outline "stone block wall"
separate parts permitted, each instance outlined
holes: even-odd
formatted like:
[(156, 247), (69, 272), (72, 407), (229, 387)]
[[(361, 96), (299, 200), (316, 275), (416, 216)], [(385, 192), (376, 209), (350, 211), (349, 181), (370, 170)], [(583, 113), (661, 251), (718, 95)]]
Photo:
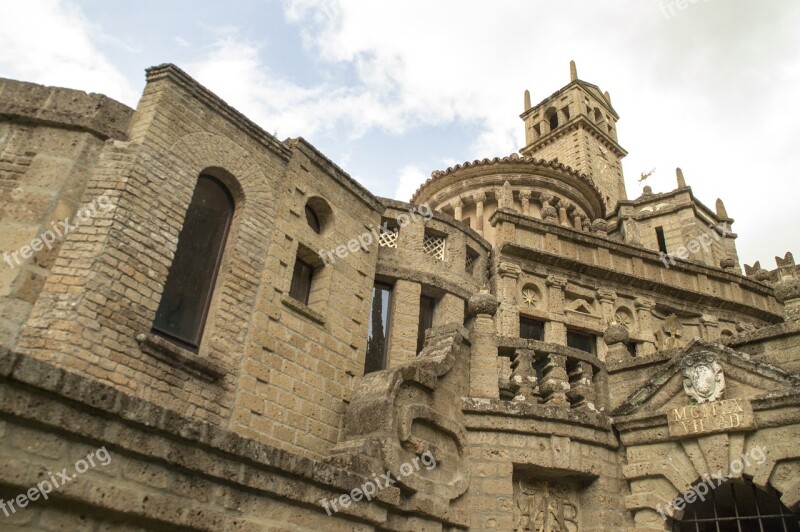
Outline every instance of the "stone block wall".
[(125, 139), (127, 126), (133, 111), (124, 105), (101, 95), (4, 79), (0, 79), (0, 253), (4, 254), (0, 267), (0, 345), (13, 346), (52, 268), (64, 239), (58, 236), (65, 229), (64, 223), (73, 224), (91, 173), (106, 138)]

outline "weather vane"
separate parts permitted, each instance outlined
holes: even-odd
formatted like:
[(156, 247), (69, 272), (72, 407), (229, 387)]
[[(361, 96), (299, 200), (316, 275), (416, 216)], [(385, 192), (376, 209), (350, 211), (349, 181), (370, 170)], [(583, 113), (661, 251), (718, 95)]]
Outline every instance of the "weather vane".
[(655, 172), (657, 168), (653, 168), (650, 172), (646, 173), (641, 173), (640, 179), (637, 181), (640, 183), (644, 183), (643, 187), (646, 183), (647, 179), (651, 177)]

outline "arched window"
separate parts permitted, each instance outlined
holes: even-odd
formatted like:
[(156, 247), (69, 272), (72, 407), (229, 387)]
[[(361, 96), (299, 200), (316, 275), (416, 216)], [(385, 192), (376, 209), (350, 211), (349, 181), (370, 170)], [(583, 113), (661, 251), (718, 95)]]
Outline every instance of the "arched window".
[(703, 490), (698, 485), (697, 494), (707, 490), (704, 500), (696, 499), (686, 506), (682, 519), (673, 521), (672, 530), (676, 532), (689, 531), (780, 531), (795, 532), (800, 531), (800, 515), (792, 512), (781, 502), (778, 494), (774, 490), (766, 491), (756, 487), (750, 480), (730, 480), (718, 486)]
[(216, 178), (206, 175), (200, 175), (185, 217), (174, 258), (172, 262), (153, 326), (153, 331), (195, 349), (199, 346), (212, 297), (214, 287), (234, 209), (234, 202), (228, 189)]

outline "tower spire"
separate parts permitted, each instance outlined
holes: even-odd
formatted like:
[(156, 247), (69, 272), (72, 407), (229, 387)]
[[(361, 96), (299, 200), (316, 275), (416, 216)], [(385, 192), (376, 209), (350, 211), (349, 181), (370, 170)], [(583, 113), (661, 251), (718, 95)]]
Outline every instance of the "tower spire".
[(576, 64), (574, 60), (570, 60), (570, 81), (576, 81), (578, 78), (577, 69)]

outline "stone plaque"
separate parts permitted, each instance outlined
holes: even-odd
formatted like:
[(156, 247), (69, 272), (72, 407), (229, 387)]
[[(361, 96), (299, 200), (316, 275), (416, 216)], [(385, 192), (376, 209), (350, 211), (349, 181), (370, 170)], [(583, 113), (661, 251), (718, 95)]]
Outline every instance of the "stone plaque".
[(756, 428), (752, 407), (748, 399), (730, 399), (690, 405), (674, 408), (667, 413), (670, 436), (679, 437), (703, 434), (749, 430)]

